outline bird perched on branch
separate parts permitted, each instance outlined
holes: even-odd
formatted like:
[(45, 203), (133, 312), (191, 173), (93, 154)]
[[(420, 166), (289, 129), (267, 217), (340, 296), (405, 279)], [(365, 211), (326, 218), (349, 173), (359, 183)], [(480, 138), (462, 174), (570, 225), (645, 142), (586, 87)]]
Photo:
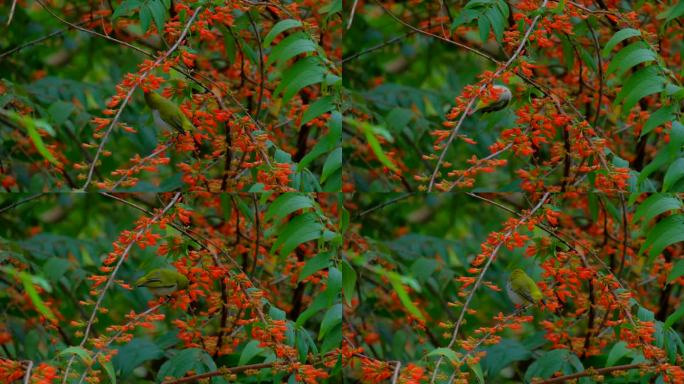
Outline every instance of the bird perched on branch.
[(516, 269), (511, 272), (506, 285), (506, 289), (509, 297), (514, 304), (519, 305), (535, 304), (544, 299), (542, 293), (533, 279), (528, 276), (522, 269)]
[(195, 127), (176, 104), (160, 95), (152, 91), (144, 92), (144, 96), (146, 103), (152, 111), (155, 124), (160, 128), (169, 130), (173, 129), (182, 134), (194, 130)]
[(186, 276), (174, 270), (162, 268), (152, 270), (135, 282), (136, 287), (147, 287), (155, 296), (166, 296), (170, 295), (178, 290), (186, 289), (189, 285), (189, 281)]
[(505, 108), (510, 102), (512, 98), (512, 94), (509, 88), (505, 86), (501, 85), (492, 85), (492, 91), (497, 97), (497, 99), (493, 101), (483, 101), (481, 98), (473, 109), (468, 112), (468, 115), (471, 115), (477, 112), (484, 112), (482, 113), (498, 111)]

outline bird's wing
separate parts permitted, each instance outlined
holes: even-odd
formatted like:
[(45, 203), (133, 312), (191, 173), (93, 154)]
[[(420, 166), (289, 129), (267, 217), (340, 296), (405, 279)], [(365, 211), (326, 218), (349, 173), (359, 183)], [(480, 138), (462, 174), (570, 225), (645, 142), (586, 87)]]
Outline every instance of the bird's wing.
[(528, 293), (523, 291), (524, 290), (518, 289), (519, 290), (514, 289), (514, 292), (520, 296), (526, 301), (530, 303), (534, 303), (536, 302)]
[(175, 286), (176, 284), (175, 282), (167, 283), (162, 282), (162, 271), (152, 271), (142, 279), (138, 282), (137, 286), (141, 287), (158, 288), (169, 288)]
[[(175, 113), (170, 116), (169, 117), (169, 121), (165, 120), (171, 126), (182, 134), (186, 133), (183, 127), (183, 121), (182, 117)], [(183, 113), (179, 111), (178, 113)]]
[(183, 127), (183, 119), (184, 117), (178, 106), (177, 107), (174, 103), (167, 99), (162, 99), (159, 103), (163, 103), (168, 111), (177, 111), (177, 113), (173, 113), (166, 115), (160, 116), (161, 119), (178, 131), (182, 134), (186, 133)]

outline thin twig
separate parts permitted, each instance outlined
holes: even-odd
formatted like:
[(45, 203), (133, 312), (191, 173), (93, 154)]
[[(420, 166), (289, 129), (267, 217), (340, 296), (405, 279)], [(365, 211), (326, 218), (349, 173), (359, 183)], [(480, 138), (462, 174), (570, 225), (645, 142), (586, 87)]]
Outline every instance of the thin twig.
[(414, 31), (416, 30), (412, 30), (407, 32), (402, 35), (396, 36), (382, 43), (378, 44), (374, 46), (358, 52), (344, 58), (339, 62), (340, 65), (366, 54), (382, 48), (388, 45), (392, 44), (405, 38), (418, 32)]
[(13, 0), (10, 10), (9, 16), (8, 19), (6, 26), (9, 27), (12, 21), (15, 11), (16, 5), (18, 1), (19, 0)]
[[(148, 160), (154, 157), (168, 149), (171, 145), (171, 143), (168, 143), (156, 150), (149, 155), (144, 158), (143, 158), (137, 163), (132, 167), (134, 168), (138, 167), (143, 164)], [(123, 182), (128, 179), (129, 175), (130, 174), (126, 173), (111, 187), (112, 192), (113, 191)]]
[(258, 29), (250, 13), (246, 12), (247, 15), (254, 32), (257, 42), (258, 49), (259, 55), (259, 69), (260, 73), (259, 86), (259, 90), (256, 108), (254, 115), (256, 119), (258, 119), (262, 108), (263, 94), (264, 90), (265, 76), (265, 70), (263, 48), (262, 42), (259, 33)]
[[(102, 152), (109, 135), (118, 121), (125, 107), (140, 83), (148, 76), (150, 72), (154, 69), (174, 51), (178, 48), (188, 32), (191, 25), (203, 7), (199, 6), (195, 11), (186, 24), (181, 34), (174, 45), (155, 61), (151, 67), (140, 75), (137, 82), (132, 86), (122, 103), (104, 135), (93, 160), (90, 166), (86, 180), (81, 190), (85, 191), (91, 182), (92, 176), (97, 163), (98, 159)], [(38, 1), (42, 4), (41, 0)]]
[[(490, 55), (484, 52), (453, 40), (445, 38), (441, 36), (422, 30), (411, 25), (407, 23), (395, 15), (388, 9), (378, 0), (374, 0), (383, 10), (395, 20), (415, 32), (428, 36), (436, 38), (444, 42), (460, 47), (478, 55), (496, 63), (500, 65), (500, 62)], [(545, 0), (545, 3), (549, 0)]]
[(11, 204), (8, 205), (4, 207), (0, 208), (0, 214), (4, 213), (6, 211), (15, 208), (15, 207), (20, 205), (38, 198), (46, 194), (46, 193), (42, 192), (28, 197)]
[[(162, 304), (157, 304), (141, 313), (136, 315), (136, 318), (129, 321), (114, 334), (110, 338), (104, 345), (91, 359), (93, 361), (97, 361), (98, 357), (102, 355), (102, 351), (110, 345), (127, 329), (142, 317), (147, 315), (158, 309)], [(89, 365), (86, 369), (79, 380), (79, 384), (84, 381), (93, 365)]]
[(351, 27), (355, 13), (356, 8), (358, 4), (358, 0), (354, 0), (350, 13), (350, 15), (346, 29), (349, 30)]
[(76, 26), (79, 26), (98, 19), (103, 17), (97, 17), (93, 19), (81, 21), (77, 23), (69, 24), (69, 26), (49, 34), (28, 42), (8, 50), (0, 54), (0, 59), (12, 54), (25, 48), (39, 43), (43, 41), (62, 34), (68, 31)]
[[(233, 367), (222, 367), (215, 371), (195, 375), (173, 380), (164, 381), (162, 384), (180, 384), (193, 382), (212, 377), (221, 376), (227, 374), (234, 374), (252, 370), (257, 370), (276, 367), (286, 362), (279, 360), (272, 362)], [(325, 354), (323, 358), (336, 357), (340, 352), (332, 351)], [(322, 361), (322, 358), (321, 361), (317, 362), (319, 365)]]
[[(447, 346), (450, 350), (456, 342), (458, 336), (458, 332), (462, 324), (469, 305), (481, 283), (487, 270), (492, 263), (501, 248), (504, 244), (513, 234), (517, 228), (530, 218), (538, 209), (542, 207), (551, 194), (547, 191), (539, 201), (523, 218), (519, 220), (517, 224), (507, 232), (492, 251), (488, 258), (486, 263), (482, 268), (465, 301), (461, 309), (460, 314), (456, 323), (450, 340)], [(440, 356), (438, 360), (430, 382), (431, 384), (435, 382), (436, 377), (439, 371), (439, 368), (443, 360), (443, 356)]]
[(400, 369), (402, 364), (401, 361), (395, 361), (395, 366), (393, 375), (391, 379), (391, 384), (396, 384), (399, 377)]
[(355, 217), (361, 217), (366, 215), (374, 211), (385, 207), (399, 201), (409, 197), (415, 194), (415, 192), (409, 192), (394, 198), (388, 200), (380, 204), (365, 210), (356, 215)]
[(634, 369), (648, 367), (654, 364), (652, 363), (636, 363), (632, 364), (628, 364), (615, 366), (596, 369), (590, 368), (581, 372), (576, 373), (568, 375), (557, 377), (541, 381), (535, 383), (541, 384), (545, 384), (560, 383), (571, 380), (579, 378), (588, 376), (601, 375), (606, 373), (610, 373), (616, 371), (621, 371)]
[[(117, 263), (113, 269), (96, 302), (86, 326), (82, 339), (79, 345), (82, 348), (86, 343), (98, 312), (108, 289), (110, 288), (114, 281), (117, 273), (123, 263), (127, 258), (128, 254), (134, 245), (149, 228), (154, 223), (160, 218), (178, 201), (182, 194), (178, 191), (169, 203), (142, 228), (137, 232), (123, 251)], [(63, 377), (62, 384), (65, 384), (68, 378), (68, 374), (75, 358), (75, 355), (72, 355), (68, 363)]]
[(31, 374), (34, 363), (32, 360), (29, 360), (28, 363), (24, 377), (23, 384), (29, 384), (31, 380)]
[[(476, 95), (470, 99), (457, 124), (453, 129), (444, 147), (429, 181), (427, 192), (431, 192), (441, 165), (451, 144), (456, 136), (464, 120), (474, 103), (478, 95)], [(532, 21), (514, 54), (505, 62), (503, 66), (499, 67), (492, 77), (492, 79), (499, 77), (512, 63), (521, 53), (526, 43), (536, 24), (542, 15), (538, 14)], [(481, 85), (477, 93), (479, 94), (493, 81), (491, 80)], [(539, 9), (545, 9), (548, 0), (544, 0)]]

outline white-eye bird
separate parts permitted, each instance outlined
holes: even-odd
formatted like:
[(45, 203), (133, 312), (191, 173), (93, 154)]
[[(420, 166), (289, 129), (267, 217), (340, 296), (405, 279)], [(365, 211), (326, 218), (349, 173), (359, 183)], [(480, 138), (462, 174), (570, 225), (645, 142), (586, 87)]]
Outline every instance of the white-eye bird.
[(468, 115), (471, 115), (477, 112), (491, 112), (500, 110), (506, 107), (510, 102), (512, 98), (512, 94), (509, 88), (505, 86), (501, 85), (493, 85), (492, 87), (498, 94), (498, 99), (493, 102), (486, 103), (481, 100), (478, 101), (477, 105), (473, 109), (469, 111)]
[(528, 276), (522, 269), (516, 269), (511, 272), (506, 285), (506, 289), (509, 297), (514, 304), (519, 305), (536, 304), (543, 299), (542, 293), (533, 279)]
[(189, 285), (189, 281), (186, 276), (172, 269), (160, 268), (152, 270), (135, 282), (136, 287), (147, 287), (155, 296), (167, 296), (178, 290), (186, 289)]
[(154, 92), (150, 91), (144, 93), (144, 96), (146, 103), (152, 111), (155, 124), (160, 128), (169, 130), (173, 129), (183, 134), (194, 129), (193, 125), (190, 121), (176, 104), (160, 95)]

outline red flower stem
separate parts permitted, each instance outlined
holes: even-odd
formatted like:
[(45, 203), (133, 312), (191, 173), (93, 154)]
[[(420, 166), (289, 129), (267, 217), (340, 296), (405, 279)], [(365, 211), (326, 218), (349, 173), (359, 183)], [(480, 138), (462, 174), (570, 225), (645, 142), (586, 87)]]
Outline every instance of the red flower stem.
[[(453, 331), (452, 336), (447, 348), (451, 349), (454, 345), (457, 339), (458, 333), (468, 307), (486, 272), (489, 267), (498, 253), (501, 247), (513, 233), (517, 227), (521, 225), (535, 213), (538, 209), (542, 207), (551, 194), (547, 191), (542, 197), (535, 207), (517, 223), (515, 227), (509, 230), (499, 242), (490, 255), (486, 263), (480, 272), (477, 279), (469, 293), (467, 298), (461, 310), (460, 314)], [(431, 384), (435, 382), (436, 377), (439, 371), (439, 368), (443, 360), (443, 356), (440, 356), (438, 360), (430, 382)]]
[[(475, 101), (477, 96), (473, 96), (467, 105), (460, 118), (457, 124), (453, 129), (444, 147), (429, 181), (427, 192), (431, 192), (436, 178), (442, 163), (450, 146), (457, 134), (464, 120)], [(521, 53), (529, 37), (541, 16), (541, 13), (533, 19), (531, 24), (513, 55), (495, 72), (491, 79), (496, 78), (502, 74), (513, 62)], [(477, 94), (479, 94), (488, 86), (491, 80), (481, 85)], [(548, 0), (544, 0), (539, 9), (542, 10), (546, 7)]]
[[(93, 160), (90, 165), (88, 174), (85, 182), (81, 190), (85, 191), (90, 184), (98, 159), (102, 152), (109, 135), (118, 121), (125, 107), (128, 103), (133, 94), (137, 88), (139, 83), (147, 77), (149, 73), (153, 70), (167, 58), (169, 57), (172, 52), (176, 50), (184, 39), (192, 23), (202, 8), (202, 5), (194, 10), (195, 11), (186, 24), (181, 34), (173, 46), (157, 59), (150, 68), (142, 73), (135, 84), (130, 89), (109, 126), (103, 137)], [(37, 1), (45, 8), (48, 9), (40, 0)]]
[[(83, 338), (78, 346), (83, 347), (86, 343), (93, 325), (94, 321), (108, 289), (112, 284), (119, 269), (125, 260), (133, 245), (137, 242), (144, 232), (148, 230), (150, 226), (160, 218), (178, 201), (181, 196), (181, 192), (177, 192), (172, 199), (169, 204), (166, 205), (160, 213), (156, 215), (149, 221), (147, 225), (138, 231), (126, 247), (120, 257), (104, 287), (103, 288), (93, 309), (85, 330)], [(67, 380), (71, 365), (72, 365), (76, 355), (72, 355), (66, 367), (62, 382), (62, 384), (65, 384)]]

